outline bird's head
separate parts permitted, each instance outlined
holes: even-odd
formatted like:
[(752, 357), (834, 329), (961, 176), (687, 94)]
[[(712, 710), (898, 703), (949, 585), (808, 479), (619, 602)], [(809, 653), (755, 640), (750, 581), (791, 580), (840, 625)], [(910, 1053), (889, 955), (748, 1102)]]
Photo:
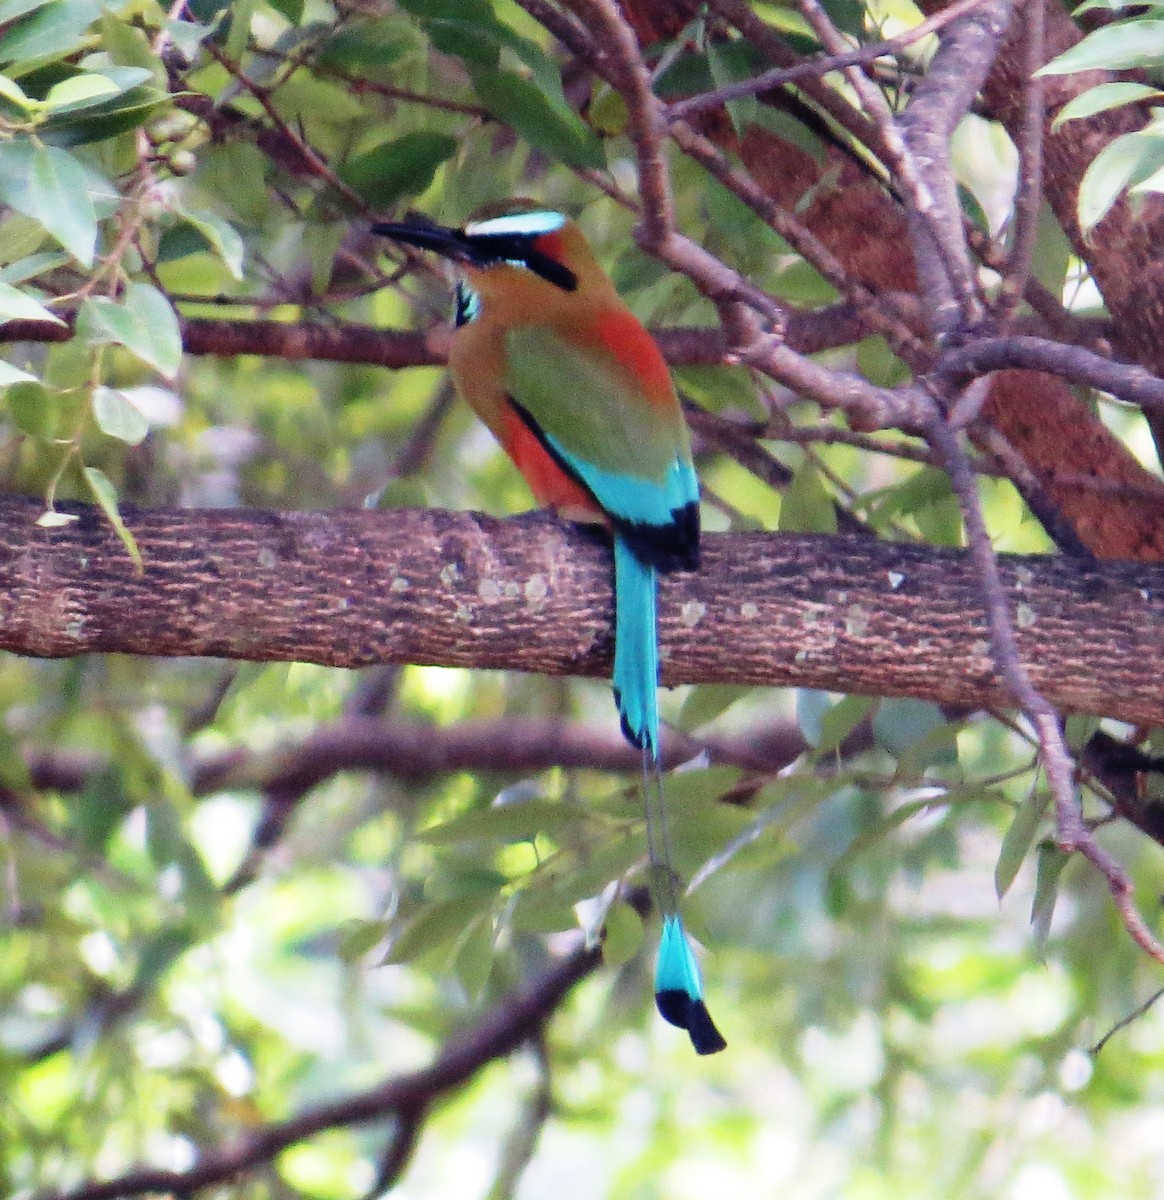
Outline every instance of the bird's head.
[(402, 243), (433, 251), (457, 264), (476, 292), (532, 275), (560, 293), (576, 293), (592, 276), (605, 279), (577, 225), (565, 215), (525, 200), (512, 200), (479, 209), (462, 229), (444, 227), (417, 215), (402, 223), (374, 223), (372, 231)]

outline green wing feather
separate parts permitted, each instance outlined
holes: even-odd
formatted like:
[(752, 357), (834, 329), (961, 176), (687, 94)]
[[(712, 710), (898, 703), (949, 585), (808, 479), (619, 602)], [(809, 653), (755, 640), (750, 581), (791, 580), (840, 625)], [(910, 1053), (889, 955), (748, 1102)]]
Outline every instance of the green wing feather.
[(587, 464), (604, 472), (663, 483), (677, 462), (690, 463), (689, 436), (678, 405), (664, 407), (650, 402), (629, 370), (602, 345), (582, 347), (547, 325), (518, 327), (507, 334), (507, 392), (524, 408), (541, 429), (571, 460)]

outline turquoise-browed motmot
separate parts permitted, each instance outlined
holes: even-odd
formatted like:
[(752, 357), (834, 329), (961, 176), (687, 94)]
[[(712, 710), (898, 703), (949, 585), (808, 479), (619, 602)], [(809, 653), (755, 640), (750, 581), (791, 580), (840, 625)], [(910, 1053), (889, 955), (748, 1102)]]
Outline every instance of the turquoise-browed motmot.
[(663, 1018), (687, 1031), (698, 1053), (714, 1053), (725, 1045), (704, 1004), (699, 970), (681, 923), (661, 804), (656, 607), (657, 572), (699, 565), (699, 497), (688, 432), (665, 361), (653, 339), (618, 295), (577, 226), (564, 215), (517, 201), (479, 215), (461, 230), (419, 221), (374, 224), (374, 232), (441, 255), (457, 264), (456, 326), (448, 360), (456, 388), (491, 430), (526, 479), (536, 499), (570, 518), (604, 522), (613, 533), (615, 572), (615, 641), (613, 685), (625, 737), (642, 751), (651, 861), (661, 879), (663, 930), (656, 967), (656, 1001)]

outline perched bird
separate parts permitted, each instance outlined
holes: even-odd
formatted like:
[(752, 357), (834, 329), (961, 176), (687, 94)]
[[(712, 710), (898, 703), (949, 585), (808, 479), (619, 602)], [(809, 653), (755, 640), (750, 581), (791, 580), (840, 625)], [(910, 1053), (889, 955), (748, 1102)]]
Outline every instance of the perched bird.
[(616, 621), (613, 686), (624, 735), (642, 751), (650, 860), (659, 880), (664, 922), (656, 969), (656, 1002), (665, 1020), (686, 1030), (699, 1054), (714, 1053), (726, 1045), (704, 1005), (700, 973), (681, 921), (663, 814), (658, 715), (657, 571), (696, 568), (699, 554), (699, 498), (688, 433), (667, 367), (653, 339), (620, 298), (576, 224), (561, 213), (542, 210), (528, 202), (514, 201), (482, 212), (461, 230), (422, 221), (373, 224), (373, 232), (441, 255), (457, 264), (456, 325), (448, 361), (456, 388), (494, 434), (527, 481), (536, 499), (569, 518), (604, 522), (613, 533)]

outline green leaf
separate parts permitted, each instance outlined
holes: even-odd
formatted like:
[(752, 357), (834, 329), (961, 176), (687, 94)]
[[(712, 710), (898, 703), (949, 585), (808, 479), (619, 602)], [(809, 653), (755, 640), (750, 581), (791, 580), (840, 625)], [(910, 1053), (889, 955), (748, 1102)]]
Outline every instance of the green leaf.
[(180, 818), (172, 805), (161, 799), (146, 808), (146, 844), (151, 859), (157, 867), (162, 868), (178, 861), (187, 845)]
[(244, 52), (251, 33), (252, 24), (258, 5), (258, 0), (232, 0), (227, 7), (229, 15), (229, 22), (224, 50), (229, 58), (238, 61)]
[(11, 320), (38, 320), (49, 321), (63, 326), (65, 322), (33, 297), (4, 282), (0, 282), (0, 321)]
[(553, 933), (577, 928), (577, 921), (572, 898), (560, 898), (540, 890), (528, 889), (519, 894), (508, 915), (511, 927), (522, 932), (541, 933)]
[(838, 748), (862, 720), (866, 718), (877, 702), (874, 698), (854, 695), (843, 697), (822, 714), (819, 723), (819, 733), (814, 747), (818, 754), (831, 753)]
[(675, 724), (685, 732), (697, 729), (715, 719), (739, 699), (753, 692), (751, 686), (707, 684), (692, 688), (685, 700)]
[(98, 426), (105, 434), (131, 445), (139, 445), (149, 433), (148, 423), (141, 412), (123, 392), (106, 386), (97, 386), (92, 391), (92, 410)]
[(472, 908), (467, 906), (463, 898), (426, 905), (391, 931), (388, 951), (381, 961), (385, 964), (396, 964), (414, 960), (435, 950), (450, 946), (463, 931), (474, 914)]
[(1031, 922), (1035, 932), (1036, 941), (1041, 951), (1048, 937), (1058, 894), (1060, 878), (1070, 857), (1052, 843), (1045, 842), (1039, 845), (1037, 864), (1035, 895), (1032, 906)]
[(151, 285), (134, 282), (128, 286), (120, 304), (104, 297), (91, 297), (84, 302), (77, 316), (76, 333), (89, 345), (116, 343), (122, 345), (168, 378), (172, 378), (180, 365), (182, 349), (180, 328), (174, 310), (164, 295)]
[(643, 942), (644, 930), (642, 919), (637, 912), (626, 903), (617, 903), (607, 912), (602, 945), (604, 962), (611, 968), (617, 967), (629, 961), (639, 950)]
[[(42, 229), (47, 229), (38, 206), (38, 199), (32, 187), (31, 174), (37, 151), (27, 139), (16, 139), (6, 142), (0, 141), (0, 200), (35, 222)], [(77, 182), (99, 220), (116, 211), (120, 203), (120, 196), (112, 183), (98, 172), (75, 158), (71, 158), (71, 167), (67, 168)], [(74, 174), (77, 169), (81, 172), (79, 178)], [(61, 155), (66, 152), (53, 150)]]
[(41, 6), (0, 34), (0, 63), (61, 57), (79, 49), (88, 28), (101, 14), (101, 0), (54, 0)]
[(1039, 76), (1058, 75), (1093, 69), (1115, 70), (1156, 66), (1164, 56), (1164, 19), (1139, 19), (1118, 22), (1096, 30), (1036, 72)]
[(268, 161), (251, 142), (237, 141), (221, 145), (208, 146), (198, 157), (198, 166), (194, 178), (201, 189), (214, 197), (218, 206), (229, 205), (245, 224), (260, 225), (268, 215), (269, 199), (265, 173)]
[(777, 528), (781, 532), (835, 534), (837, 529), (837, 516), (835, 506), (812, 459), (805, 458), (796, 472), (792, 481), (782, 494), (780, 510)]
[(64, 265), (70, 261), (68, 255), (54, 251), (33, 254), (13, 262), (0, 270), (0, 282), (12, 285), (21, 283)]
[(745, 826), (728, 839), (691, 874), (687, 891), (693, 892), (721, 870), (738, 855), (742, 855), (762, 838), (771, 845), (779, 842), (780, 838), (809, 812), (837, 790), (837, 780), (799, 776), (774, 779), (750, 800), (748, 813), (754, 813)]
[[(16, 284), (32, 276), (13, 273), (14, 264), (38, 251), (43, 244), (47, 235), (39, 222), (25, 213), (12, 211), (0, 218), (0, 261), (7, 261), (8, 265), (0, 275), (5, 282)], [(6, 190), (5, 183), (11, 184), (11, 180), (4, 177), (5, 159), (11, 158), (0, 151), (0, 202), (4, 201)], [(61, 261), (69, 261), (67, 255)]]
[(29, 173), (29, 188), (31, 213), (57, 241), (85, 267), (91, 267), (94, 258), (97, 235), (97, 215), (88, 191), (88, 179), (84, 170), (74, 157), (66, 151), (54, 146), (40, 145), (33, 150)]
[(858, 343), (856, 353), (856, 363), (859, 373), (871, 382), (880, 387), (891, 388), (903, 385), (910, 376), (909, 368), (892, 349), (887, 339), (881, 335), (873, 335), (863, 339)]
[(1148, 98), (1162, 96), (1164, 92), (1146, 85), (1132, 82), (1116, 82), (1098, 85), (1076, 96), (1059, 110), (1052, 124), (1052, 132), (1056, 131), (1066, 122), (1087, 117)]
[(82, 469), (84, 478), (93, 497), (118, 535), (135, 566), (137, 573), (141, 574), (144, 570), (144, 563), (135, 539), (125, 524), (119, 511), (117, 490), (100, 468), (86, 467)]
[(469, 69), (474, 88), (480, 100), (493, 116), (512, 128), (532, 145), (554, 159), (579, 168), (600, 169), (606, 166), (604, 149), (600, 141), (572, 110), (557, 106), (533, 83), (514, 74), (484, 66), (470, 65)]
[(75, 112), (67, 111), (52, 114), (38, 132), (45, 140), (61, 147), (70, 147), (109, 139), (142, 125), (169, 101), (166, 94), (153, 87), (140, 86), (131, 88), (111, 98), (95, 102)]
[(483, 24), (495, 21), (491, 0), (398, 0), (398, 7), (411, 15), (423, 18), (458, 20)]
[(363, 71), (390, 66), (418, 48), (418, 37), (413, 23), (391, 18), (380, 18), (355, 23), (339, 30), (324, 42), (315, 59), (318, 66), (338, 68), (347, 71)]
[[(99, 21), (97, 27), (104, 52), (121, 67), (134, 67), (143, 69), (161, 86), (165, 85), (165, 70), (163, 64), (153, 52), (145, 32), (126, 21), (106, 12)], [(100, 67), (101, 74), (109, 74), (111, 68)]]
[(53, 86), (46, 95), (44, 103), (51, 110), (73, 109), (87, 106), (107, 99), (111, 96), (119, 93), (120, 89), (110, 80), (102, 75), (89, 72), (84, 72), (68, 78)]
[(994, 875), (996, 894), (1001, 901), (1013, 883), (1038, 831), (1050, 797), (1049, 792), (1044, 789), (1033, 788), (1016, 811), (1002, 841)]
[(140, 988), (149, 988), (197, 941), (191, 929), (180, 927), (168, 927), (157, 932), (146, 942), (140, 953), (133, 986)]
[(429, 187), (439, 166), (457, 153), (458, 142), (448, 135), (426, 132), (413, 132), (384, 143), (346, 162), (338, 171), (339, 177), (354, 191), (378, 209), (388, 209), (403, 197), (417, 195)]
[(200, 232), (236, 280), (243, 279), (243, 267), (244, 245), (242, 237), (230, 223), (209, 210), (188, 207), (183, 205), (180, 211), (183, 219)]
[(1164, 165), (1164, 135), (1145, 130), (1122, 135), (1105, 146), (1088, 167), (1081, 181), (1077, 203), (1078, 217), (1081, 229), (1086, 235), (1098, 224), (1125, 190), (1146, 180)]
[(588, 819), (587, 811), (559, 802), (540, 799), (529, 799), (472, 811), (421, 831), (415, 835), (417, 840), (433, 844), (448, 844), (468, 840), (486, 838), (507, 842), (531, 840), (540, 833), (573, 827)]
[(492, 973), (496, 956), (493, 924), (486, 913), (475, 918), (464, 931), (458, 941), (451, 967), (465, 995), (471, 1002), (475, 1002), (481, 997)]
[(297, 26), (302, 22), (305, 8), (305, 0), (269, 0), (270, 6), (283, 15), (292, 24)]
[(0, 73), (0, 96), (21, 108), (27, 110), (34, 108), (36, 102), (29, 98), (16, 82), (4, 74)]
[(305, 230), (301, 242), (302, 252), (311, 269), (311, 289), (313, 294), (320, 295), (326, 291), (333, 275), (340, 246), (350, 230), (346, 223), (335, 222), (326, 224), (321, 223)]
[(948, 725), (947, 719), (940, 709), (933, 703), (906, 697), (885, 699), (880, 702), (873, 716), (873, 732), (878, 743), (896, 757), (900, 758), (925, 738)]
[(796, 715), (797, 727), (809, 746), (816, 747), (821, 740), (823, 733), (823, 719), (833, 704), (832, 696), (828, 692), (800, 687), (796, 692)]
[[(741, 366), (692, 366), (675, 368), (673, 378), (684, 400), (689, 397), (713, 412), (736, 409), (756, 419), (767, 419), (768, 413), (758, 392), (755, 379), (749, 369)], [(637, 261), (644, 257), (635, 252), (625, 255), (619, 260), (620, 264)], [(620, 291), (624, 290), (615, 280)]]
[(5, 398), (11, 416), (18, 429), (27, 435), (47, 440), (55, 436), (57, 425), (57, 404), (55, 394), (34, 378), (28, 381), (18, 382), (8, 388)]
[(128, 794), (123, 773), (118, 766), (111, 766), (90, 773), (80, 794), (71, 800), (68, 810), (69, 829), (72, 836), (84, 850), (92, 852), (101, 850), (135, 804)]
[(8, 24), (15, 21), (20, 17), (45, 6), (52, 2), (52, 0), (0, 0), (0, 24)]
[[(748, 63), (742, 60), (738, 54), (730, 54), (726, 52), (731, 43), (712, 41), (707, 48), (707, 64), (716, 89), (750, 78), (752, 74)], [(754, 122), (759, 101), (753, 96), (730, 101), (725, 105), (735, 132), (742, 137), (748, 124)]]
[(437, 0), (430, 2), (423, 0), (403, 0), (399, 7), (416, 17), (435, 48), (443, 53), (458, 57), (467, 65), (473, 64), (493, 68), (500, 62), (499, 23), (493, 13), (492, 4), (478, 0), (462, 3), (457, 0)]
[(824, 0), (822, 6), (836, 27), (858, 42), (864, 38), (866, 31), (866, 10), (864, 5), (857, 0)]
[(380, 943), (386, 935), (389, 927), (387, 922), (381, 919), (371, 920), (352, 919), (343, 923), (338, 953), (343, 962), (354, 962), (366, 955)]
[(203, 41), (212, 35), (226, 18), (227, 7), (223, 6), (216, 15), (213, 21), (207, 24), (181, 20), (167, 21), (165, 27), (174, 45), (187, 59), (194, 60)]
[(5, 727), (0, 724), (0, 785), (22, 794), (29, 792), (33, 787), (27, 762), (20, 741)]

